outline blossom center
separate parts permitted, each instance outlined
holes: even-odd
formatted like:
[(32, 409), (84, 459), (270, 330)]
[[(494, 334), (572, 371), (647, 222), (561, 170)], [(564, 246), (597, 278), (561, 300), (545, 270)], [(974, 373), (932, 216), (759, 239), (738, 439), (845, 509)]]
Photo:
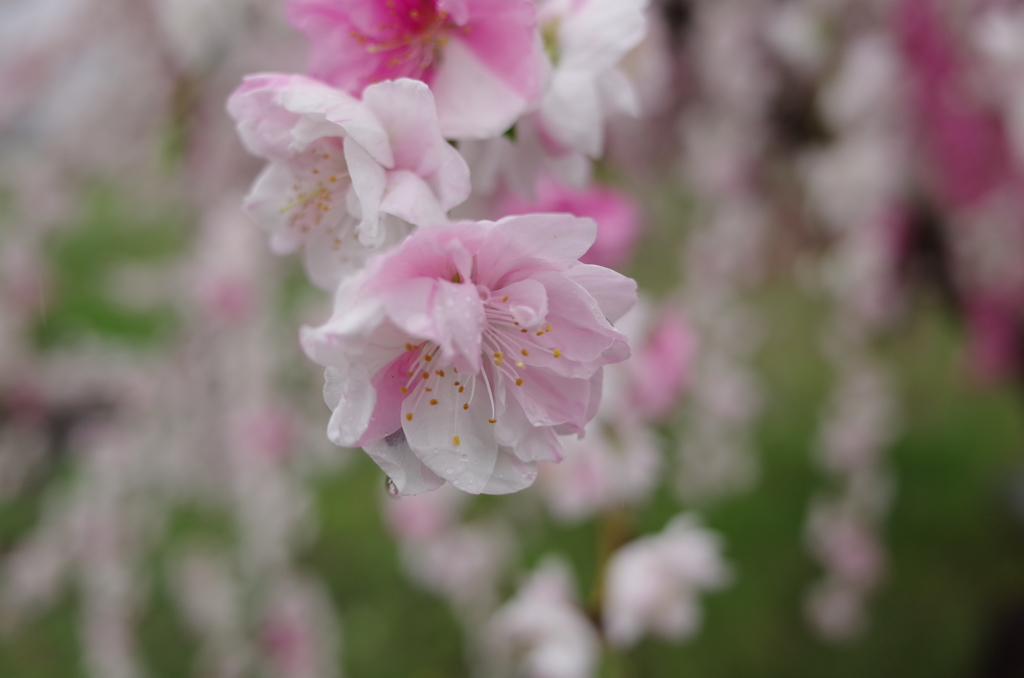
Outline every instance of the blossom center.
[(459, 28), (450, 20), (447, 12), (438, 10), (434, 0), (386, 0), (388, 19), (380, 24), (376, 36), (353, 30), (352, 35), (369, 54), (392, 53), (387, 63), (389, 67), (411, 66), (425, 71), (436, 59), (439, 51), (447, 42), (447, 30)]
[(484, 302), (486, 323), (481, 337), (482, 355), (481, 367), (477, 374), (464, 375), (454, 365), (440, 366), (438, 360), (440, 349), (434, 342), (406, 343), (406, 353), (411, 356), (406, 373), (407, 380), (400, 390), (414, 400), (405, 416), (408, 421), (414, 420), (413, 412), (425, 401), (431, 406), (450, 406), (448, 399), (454, 399), (455, 435), (452, 440), (456, 447), (460, 445), (458, 419), (464, 414), (470, 414), (477, 398), (484, 398), (484, 409), (476, 412), (489, 411), (488, 423), (495, 424), (498, 419), (495, 390), (499, 383), (522, 387), (529, 378), (529, 368), (536, 365), (539, 359), (548, 357), (559, 358), (563, 354), (561, 350), (552, 346), (548, 334), (553, 330), (552, 325), (541, 318), (527, 327), (517, 319), (516, 313), (509, 307), (510, 296), (492, 296)]
[(340, 249), (343, 237), (348, 235), (351, 220), (347, 218), (346, 199), (351, 183), (344, 157), (341, 139), (323, 137), (290, 161), (293, 182), (288, 200), (279, 212), (288, 215), (288, 228), (303, 239), (308, 239), (311, 233), (325, 230), (335, 233), (334, 249)]

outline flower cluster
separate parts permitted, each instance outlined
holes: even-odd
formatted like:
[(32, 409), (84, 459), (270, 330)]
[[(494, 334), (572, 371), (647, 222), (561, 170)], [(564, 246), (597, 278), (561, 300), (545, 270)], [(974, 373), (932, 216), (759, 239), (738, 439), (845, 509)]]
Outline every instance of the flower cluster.
[[(507, 130), (531, 127), (545, 142), (534, 149), (539, 155), (601, 154), (605, 112), (631, 108), (630, 88), (614, 67), (644, 36), (643, 4), (602, 1), (536, 6), (529, 0), (408, 0), (355, 4), (334, 0), (294, 0), (288, 4), (290, 21), (308, 36), (312, 49), (308, 75), (262, 74), (247, 77), (227, 103), (246, 149), (269, 162), (245, 200), (245, 208), (268, 233), (272, 250), (282, 254), (301, 251), (310, 281), (335, 295), (334, 314), (323, 326), (304, 329), (301, 343), (309, 356), (326, 367), (325, 399), (333, 410), (327, 436), (338, 445), (364, 447), (402, 494), (419, 494), (448, 482), (468, 493), (509, 494), (533, 483), (537, 461), (559, 462), (565, 455), (557, 434), (582, 434), (600, 405), (603, 367), (629, 357), (628, 339), (612, 326), (635, 302), (635, 283), (614, 271), (581, 261), (598, 239), (594, 221), (569, 214), (527, 214), (495, 221), (450, 221), (448, 213), (471, 194), (470, 166), (450, 140), (499, 140)], [(593, 256), (606, 261), (607, 244)]]

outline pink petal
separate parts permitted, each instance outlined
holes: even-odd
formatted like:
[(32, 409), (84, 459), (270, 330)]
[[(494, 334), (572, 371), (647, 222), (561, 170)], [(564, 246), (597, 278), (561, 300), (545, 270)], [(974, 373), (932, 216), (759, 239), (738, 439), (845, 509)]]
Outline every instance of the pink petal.
[(371, 383), (376, 393), (376, 402), (365, 432), (353, 446), (363, 446), (381, 439), (393, 433), (402, 426), (401, 412), (402, 404), (407, 396), (401, 389), (411, 382), (407, 373), (417, 357), (415, 352), (405, 351), (386, 367), (374, 374)]
[(583, 264), (564, 271), (565, 276), (586, 290), (597, 303), (601, 311), (609, 322), (616, 322), (637, 302), (637, 286), (634, 280), (604, 267)]

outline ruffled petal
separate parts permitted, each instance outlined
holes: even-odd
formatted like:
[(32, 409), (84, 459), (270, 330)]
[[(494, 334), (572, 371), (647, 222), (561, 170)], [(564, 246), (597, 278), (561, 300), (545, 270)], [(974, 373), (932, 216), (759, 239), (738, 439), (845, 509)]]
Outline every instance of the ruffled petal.
[(359, 200), (361, 219), (358, 232), (361, 243), (369, 247), (379, 246), (387, 237), (380, 226), (380, 208), (387, 182), (386, 171), (363, 147), (348, 137), (344, 143), (344, 151), (354, 190)]
[(548, 313), (547, 294), (543, 284), (531, 279), (526, 279), (508, 285), (492, 293), (492, 298), (500, 308), (506, 309), (514, 321), (524, 328), (530, 330), (534, 330), (544, 322)]
[(328, 368), (325, 372), (324, 399), (334, 410), (328, 426), (328, 437), (334, 444), (345, 447), (355, 446), (368, 427), (376, 403), (376, 394), (364, 366), (358, 363), (349, 365), (347, 369)]
[(638, 301), (636, 281), (612, 270), (600, 266), (581, 264), (565, 271), (564, 276), (586, 290), (596, 302), (601, 311), (609, 322), (616, 322)]
[(447, 222), (447, 216), (430, 186), (424, 179), (411, 171), (397, 170), (388, 173), (384, 198), (380, 206), (381, 211), (398, 217), (420, 227), (441, 225)]

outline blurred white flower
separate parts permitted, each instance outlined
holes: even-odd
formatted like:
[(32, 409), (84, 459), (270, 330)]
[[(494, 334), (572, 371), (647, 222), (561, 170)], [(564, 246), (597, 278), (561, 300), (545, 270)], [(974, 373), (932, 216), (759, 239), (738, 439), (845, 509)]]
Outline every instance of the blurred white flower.
[(607, 568), (603, 614), (604, 629), (608, 641), (619, 647), (631, 646), (647, 633), (671, 640), (680, 640), (694, 635), (699, 628), (702, 616), (697, 596), (703, 591), (719, 589), (728, 584), (731, 578), (730, 569), (721, 556), (721, 544), (717, 535), (701, 525), (694, 515), (682, 515), (677, 517), (659, 534), (641, 538), (621, 548), (611, 559)]
[(521, 586), (515, 597), (496, 612), (484, 630), (485, 644), (490, 651), (489, 659), (495, 663), (488, 676), (513, 675), (525, 678), (590, 678), (594, 674), (600, 648), (597, 632), (576, 602), (570, 571), (563, 561), (549, 559)]

